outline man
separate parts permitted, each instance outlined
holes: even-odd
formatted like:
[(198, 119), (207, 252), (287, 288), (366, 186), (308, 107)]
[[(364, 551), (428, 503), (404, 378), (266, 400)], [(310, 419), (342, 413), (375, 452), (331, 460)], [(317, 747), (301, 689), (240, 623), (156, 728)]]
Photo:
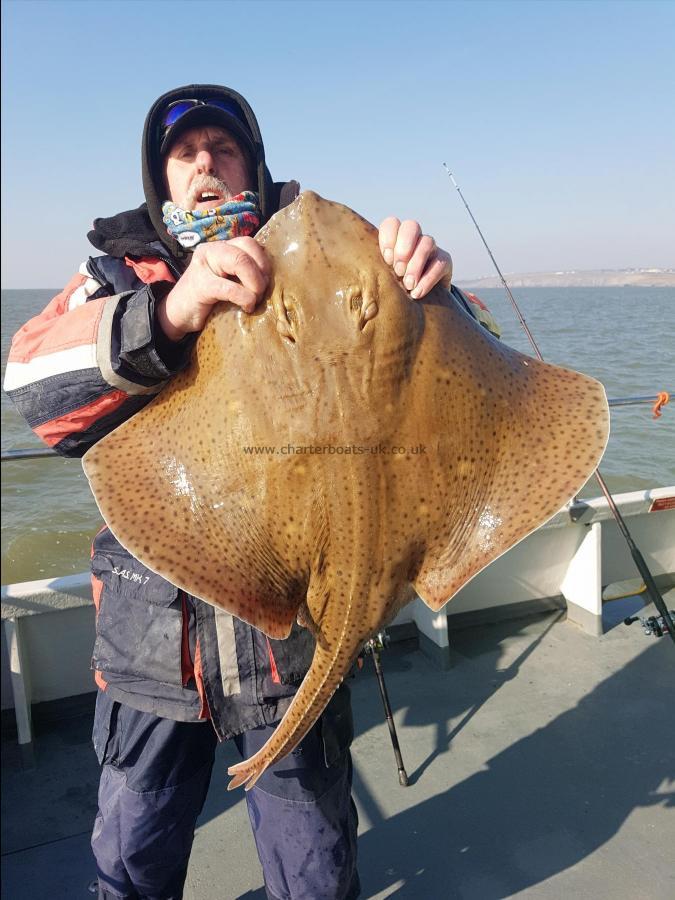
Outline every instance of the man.
[[(264, 294), (270, 277), (270, 261), (252, 235), (276, 211), (296, 198), (298, 184), (272, 182), (258, 125), (249, 104), (234, 91), (219, 86), (193, 85), (171, 91), (158, 99), (146, 118), (142, 148), (144, 206), (96, 222), (88, 238), (104, 255), (90, 258), (61, 294), (15, 336), (7, 368), (6, 389), (35, 432), (60, 453), (76, 457), (150, 401), (163, 385), (188, 363), (194, 343), (215, 303), (230, 302), (251, 313)], [(286, 641), (274, 641), (242, 622), (178, 590), (132, 558), (105, 527), (96, 536), (92, 551), (93, 593), (98, 615), (93, 661), (98, 692), (93, 739), (102, 768), (98, 812), (92, 837), (100, 898), (181, 898), (196, 824), (208, 788), (217, 740), (233, 738), (245, 758), (261, 747), (288, 706), (314, 654), (312, 636), (297, 625)], [(348, 687), (343, 685), (298, 750), (268, 770), (246, 797), (268, 896), (274, 900), (352, 900), (360, 894), (356, 863), (356, 811), (350, 796), (352, 723)], [(413, 222), (389, 218), (380, 225), (379, 240), (383, 256), (416, 300), (451, 275), (451, 259)]]

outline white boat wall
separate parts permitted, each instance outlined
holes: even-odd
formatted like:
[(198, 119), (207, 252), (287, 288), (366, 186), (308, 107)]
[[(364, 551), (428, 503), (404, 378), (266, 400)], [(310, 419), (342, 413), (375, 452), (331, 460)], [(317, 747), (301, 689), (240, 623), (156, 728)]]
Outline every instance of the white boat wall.
[[(631, 580), (627, 593), (637, 593), (641, 583), (633, 561), (604, 496), (579, 502), (558, 512), (552, 519), (481, 572), (440, 611), (435, 614), (418, 599), (409, 604), (392, 623), (392, 631), (408, 633), (416, 626), (421, 649), (445, 668), (450, 662), (449, 648), (452, 630), (507, 618), (516, 618), (556, 607), (567, 607), (567, 621), (596, 636), (602, 633), (603, 590), (616, 583)], [(70, 697), (95, 690), (90, 664), (94, 635), (94, 612), (88, 572), (66, 577), (2, 586), (2, 616), (5, 638), (2, 642), (2, 709), (14, 708), (20, 743), (31, 743), (30, 705)], [(663, 590), (675, 585), (675, 486), (615, 495), (615, 502), (656, 581)]]
[[(567, 621), (594, 635), (602, 634), (602, 597), (610, 586), (626, 581), (632, 582), (626, 593), (637, 593), (643, 585), (627, 544), (620, 532), (605, 497), (601, 495), (562, 509), (550, 520), (478, 574), (436, 615), (419, 598), (402, 611), (394, 623), (415, 622), (423, 649), (434, 651), (433, 644), (442, 651), (450, 645), (449, 633), (454, 629), (522, 616), (556, 607), (567, 608)], [(664, 590), (675, 585), (675, 486), (614, 495), (613, 499), (660, 589)], [(436, 656), (442, 663), (445, 653)]]

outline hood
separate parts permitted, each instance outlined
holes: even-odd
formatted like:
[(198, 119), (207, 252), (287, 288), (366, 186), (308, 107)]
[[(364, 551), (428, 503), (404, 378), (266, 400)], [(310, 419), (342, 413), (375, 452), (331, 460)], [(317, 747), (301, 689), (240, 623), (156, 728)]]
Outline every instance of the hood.
[(234, 104), (239, 113), (246, 138), (250, 138), (250, 143), (246, 142), (247, 150), (252, 149), (252, 161), (262, 216), (261, 225), (265, 223), (277, 209), (278, 194), (266, 165), (264, 148), (257, 120), (247, 101), (238, 93), (226, 87), (214, 85), (188, 85), (170, 91), (161, 96), (152, 106), (145, 121), (142, 142), (142, 175), (148, 215), (157, 236), (173, 257), (184, 262), (189, 258), (190, 252), (181, 247), (179, 243), (167, 233), (162, 217), (161, 207), (167, 199), (163, 175), (163, 162), (161, 147), (164, 135), (163, 118), (168, 106), (181, 99), (199, 99), (207, 101), (211, 99)]
[(104, 253), (120, 258), (127, 256), (142, 257), (159, 252), (161, 256), (166, 254), (166, 249), (159, 239), (156, 231), (149, 218), (146, 203), (139, 207), (113, 216), (94, 219), (92, 230), (88, 234), (88, 238), (92, 245)]

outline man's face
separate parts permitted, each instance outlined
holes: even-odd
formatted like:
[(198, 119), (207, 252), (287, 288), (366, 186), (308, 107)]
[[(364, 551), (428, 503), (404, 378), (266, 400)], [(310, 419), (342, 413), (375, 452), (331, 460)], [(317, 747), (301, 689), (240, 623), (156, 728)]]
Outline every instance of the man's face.
[(193, 210), (207, 209), (217, 206), (243, 191), (251, 188), (246, 158), (236, 141), (225, 128), (214, 126), (204, 126), (186, 130), (172, 144), (165, 158), (165, 178), (170, 200), (184, 209)]

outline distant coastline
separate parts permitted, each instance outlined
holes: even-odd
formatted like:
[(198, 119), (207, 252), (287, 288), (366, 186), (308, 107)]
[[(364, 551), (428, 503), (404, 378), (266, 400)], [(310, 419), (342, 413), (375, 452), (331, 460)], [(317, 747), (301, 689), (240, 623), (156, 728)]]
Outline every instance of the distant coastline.
[[(675, 287), (675, 268), (632, 268), (608, 270), (574, 270), (553, 272), (505, 273), (506, 282), (510, 287), (519, 288), (530, 287), (537, 288), (558, 287), (562, 288), (577, 287)], [(454, 283), (461, 288), (501, 288), (501, 281), (497, 275), (458, 279)], [(44, 291), (55, 295), (63, 288), (10, 288), (2, 287), (3, 293), (11, 291)]]
[[(559, 287), (563, 288), (572, 287), (675, 287), (675, 269), (640, 268), (639, 269), (603, 270), (574, 270), (561, 272), (505, 273), (505, 278), (509, 287)], [(496, 275), (471, 279), (461, 279), (456, 282), (459, 287), (474, 288), (492, 288), (501, 286), (500, 278)]]

